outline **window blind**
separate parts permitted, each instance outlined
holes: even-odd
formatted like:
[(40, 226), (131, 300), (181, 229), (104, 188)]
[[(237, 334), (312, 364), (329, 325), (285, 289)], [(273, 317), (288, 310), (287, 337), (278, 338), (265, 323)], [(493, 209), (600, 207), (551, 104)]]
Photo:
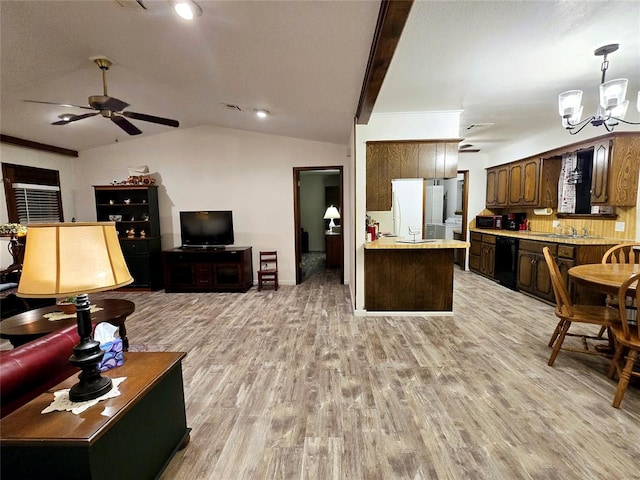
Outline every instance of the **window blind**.
[(43, 185), (20, 183), (14, 183), (13, 185), (18, 215), (18, 223), (25, 225), (32, 223), (53, 223), (61, 221), (61, 213), (59, 208), (60, 190), (58, 186)]

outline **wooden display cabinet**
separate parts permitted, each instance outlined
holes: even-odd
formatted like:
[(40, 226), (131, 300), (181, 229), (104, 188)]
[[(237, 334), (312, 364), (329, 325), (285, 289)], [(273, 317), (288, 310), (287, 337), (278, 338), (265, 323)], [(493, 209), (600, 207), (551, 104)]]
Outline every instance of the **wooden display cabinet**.
[(134, 280), (127, 288), (156, 290), (162, 287), (161, 252), (161, 240), (158, 201), (158, 187), (154, 185), (147, 186), (139, 185), (110, 185), (108, 186), (94, 186), (96, 206), (96, 216), (98, 221), (112, 221), (113, 215), (118, 215), (122, 218), (116, 222), (116, 228), (126, 263)]

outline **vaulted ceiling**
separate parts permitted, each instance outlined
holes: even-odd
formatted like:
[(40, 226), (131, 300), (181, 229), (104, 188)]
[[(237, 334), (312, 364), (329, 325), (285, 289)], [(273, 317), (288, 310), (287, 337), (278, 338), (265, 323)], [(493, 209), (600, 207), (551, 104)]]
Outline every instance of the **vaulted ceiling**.
[[(50, 125), (63, 113), (84, 114), (87, 110), (23, 101), (32, 100), (85, 106), (90, 95), (102, 95), (101, 72), (90, 58), (104, 55), (114, 62), (107, 74), (108, 94), (130, 104), (126, 110), (180, 120), (180, 128), (214, 125), (347, 145), (360, 96), (380, 8), (380, 1), (199, 1), (204, 14), (190, 22), (178, 18), (166, 0), (28, 1), (0, 1), (0, 133), (77, 151), (134, 138), (100, 115), (61, 126)], [(640, 2), (502, 1), (415, 1), (373, 109), (374, 113), (452, 110), (463, 110), (460, 137), (486, 152), (519, 138), (561, 126), (557, 110), (557, 94), (573, 88), (584, 89), (585, 116), (596, 109), (601, 57), (593, 56), (594, 49), (609, 43), (620, 43), (620, 49), (609, 56), (608, 78), (629, 77), (630, 121), (640, 121), (634, 102), (640, 83)], [(146, 136), (169, 131), (171, 127), (130, 119)], [(254, 108), (270, 110), (271, 116), (263, 121), (254, 116)], [(492, 124), (490, 128), (465, 129), (472, 124)]]

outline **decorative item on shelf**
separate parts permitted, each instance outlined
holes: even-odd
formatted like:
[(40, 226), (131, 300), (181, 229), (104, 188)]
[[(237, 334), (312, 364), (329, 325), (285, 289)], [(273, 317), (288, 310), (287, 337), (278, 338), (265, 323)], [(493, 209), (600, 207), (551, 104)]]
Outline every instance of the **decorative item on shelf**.
[(124, 200), (124, 203), (128, 205), (129, 204), (131, 203), (131, 199), (128, 198)]
[(150, 175), (148, 166), (144, 165), (142, 166), (128, 167), (128, 171), (129, 175), (127, 179), (126, 183), (136, 185), (151, 185), (155, 184), (155, 180)]
[(146, 233), (145, 230), (141, 230), (140, 233), (140, 238), (144, 238), (146, 237)]
[(70, 388), (69, 397), (72, 402), (80, 402), (97, 398), (110, 391), (113, 384), (109, 378), (101, 376), (99, 366), (104, 354), (98, 342), (92, 338), (92, 327), (88, 294), (118, 288), (130, 284), (133, 280), (126, 265), (113, 223), (78, 223), (33, 224), (29, 228), (29, 236), (17, 296), (31, 298), (43, 298), (76, 296), (77, 324), (80, 342), (74, 347), (70, 362), (82, 370), (78, 382)]
[(77, 296), (70, 296), (61, 299), (56, 302), (56, 307), (61, 311), (66, 314), (76, 314), (76, 304)]
[(334, 221), (336, 219), (340, 219), (340, 214), (336, 206), (330, 205), (325, 212), (324, 217), (322, 217), (326, 220), (328, 219), (330, 220), (329, 227), (330, 231), (333, 227), (337, 227)]
[(134, 238), (135, 236), (135, 229), (133, 228), (129, 228), (131, 229), (127, 230), (127, 238)]
[(109, 217), (108, 217), (110, 221), (119, 222), (122, 220), (122, 215), (116, 214), (112, 214), (114, 215), (109, 215)]
[(114, 200), (110, 199), (109, 202), (110, 205), (114, 205)]
[(142, 216), (142, 220), (144, 221), (148, 221), (150, 217), (149, 214), (145, 213), (143, 213)]
[[(627, 90), (628, 80), (623, 78), (612, 80), (605, 82), (605, 78), (608, 67), (607, 55), (618, 50), (619, 44), (609, 44), (596, 49), (594, 53), (597, 56), (603, 56), (601, 67), (602, 74), (600, 88), (600, 100), (595, 114), (586, 119), (581, 121), (583, 109), (582, 100), (582, 90), (572, 90), (561, 93), (558, 98), (559, 108), (559, 113), (562, 118), (562, 125), (572, 135), (579, 133), (586, 125), (590, 124), (597, 127), (603, 125), (608, 132), (613, 131), (614, 127), (621, 122), (638, 126), (640, 122), (632, 122), (624, 120), (630, 102), (625, 99)], [(638, 92), (637, 109), (640, 113), (640, 92)]]

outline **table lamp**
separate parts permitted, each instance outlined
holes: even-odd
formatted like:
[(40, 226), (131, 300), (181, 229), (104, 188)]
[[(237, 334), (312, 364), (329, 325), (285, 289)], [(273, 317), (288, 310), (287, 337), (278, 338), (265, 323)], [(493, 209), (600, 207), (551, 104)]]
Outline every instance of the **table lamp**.
[(69, 397), (72, 402), (86, 401), (99, 397), (108, 392), (112, 386), (110, 378), (101, 376), (99, 365), (104, 354), (98, 341), (93, 339), (88, 294), (117, 288), (130, 284), (133, 280), (126, 265), (119, 243), (114, 221), (94, 223), (64, 223), (28, 225), (28, 236), (22, 270), (17, 292), (17, 296), (31, 298), (44, 298), (76, 296), (77, 326), (80, 342), (74, 347), (70, 362), (81, 369), (78, 382), (70, 389)]
[(330, 229), (331, 229), (336, 226), (334, 222), (334, 219), (338, 219), (340, 218), (340, 214), (336, 206), (330, 205), (327, 209), (324, 215), (324, 219), (330, 219), (329, 228)]

